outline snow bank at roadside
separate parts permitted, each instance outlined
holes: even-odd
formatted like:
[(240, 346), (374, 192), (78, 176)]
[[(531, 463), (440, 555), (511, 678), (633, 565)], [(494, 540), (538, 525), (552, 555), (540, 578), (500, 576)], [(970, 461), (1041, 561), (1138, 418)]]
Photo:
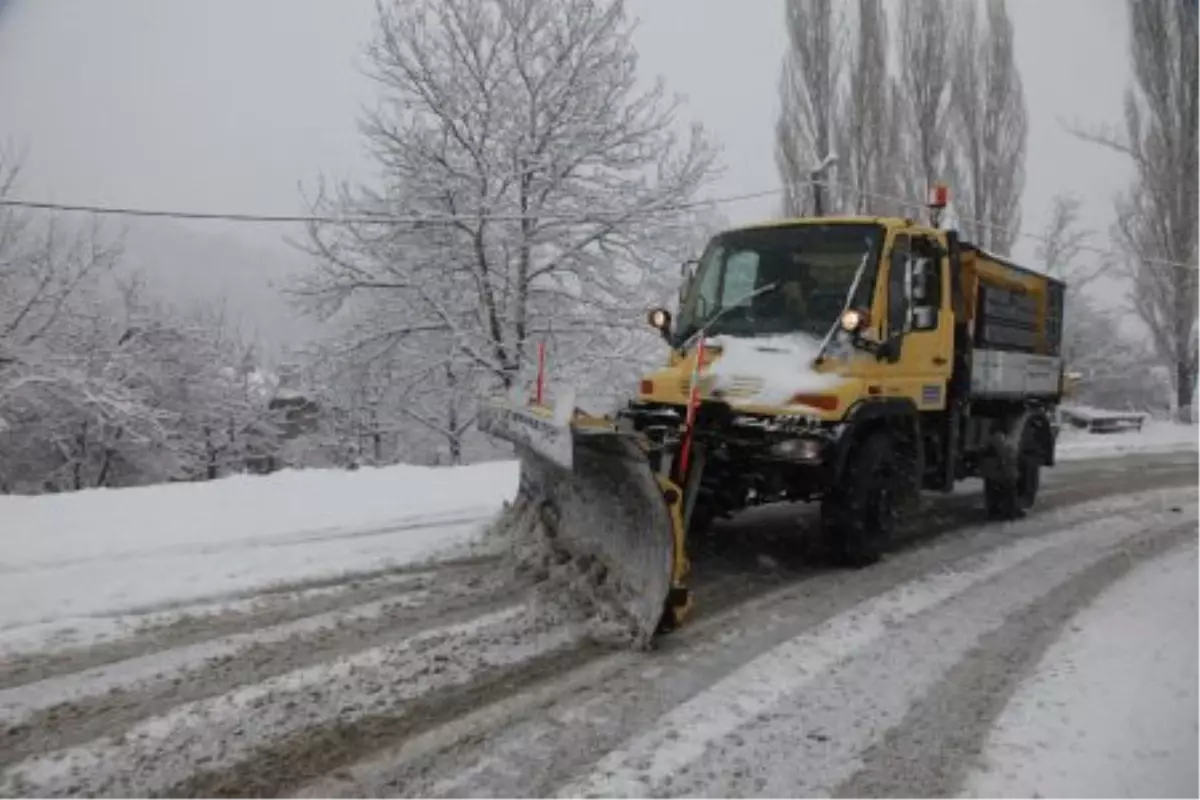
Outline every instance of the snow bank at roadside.
[(999, 719), (985, 748), (983, 768), (968, 779), (965, 795), (980, 797), (1196, 797), (1198, 792), (1197, 739), (1197, 550), (1193, 544), (1137, 568), (1073, 620), (1065, 636), (1049, 649), (1033, 677), (1014, 696)]
[(406, 465), (350, 471), (326, 469), (288, 470), (266, 476), (236, 476), (205, 483), (177, 483), (125, 489), (97, 489), (38, 497), (0, 496), (0, 519), (5, 520), (0, 542), (0, 570), (148, 552), (179, 545), (218, 545), (252, 540), (260, 542), (297, 537), (305, 538), (334, 529), (364, 528), (398, 521), (434, 520), (468, 509), (491, 511), (515, 494), (517, 474), (513, 462), (493, 462), (462, 468), (425, 468)]
[(1174, 452), (1197, 449), (1199, 428), (1195, 425), (1156, 421), (1148, 421), (1141, 430), (1107, 433), (1091, 433), (1067, 426), (1063, 427), (1059, 436), (1057, 450), (1058, 459), (1065, 461), (1115, 456), (1128, 454)]
[(495, 462), (460, 468), (392, 467), (354, 470), (288, 470), (268, 476), (239, 476), (205, 483), (177, 484), (32, 497), (0, 496), (0, 640), (15, 633), (13, 629), (55, 623), (51, 628), (151, 607), (233, 595), (281, 582), (306, 580), (389, 568), (460, 550), (476, 541), (484, 525), (516, 491), (517, 470), (514, 462)]
[[(518, 467), (512, 460), (458, 468), (386, 467), (353, 471), (327, 470), (285, 471), (268, 476), (239, 476), (211, 482), (28, 497), (0, 496), (0, 650), (50, 640), (77, 642), (121, 630), (131, 612), (174, 609), (190, 603), (225, 602), (275, 584), (318, 580), (387, 569), (477, 547), (484, 527), (516, 492)], [(1196, 426), (1151, 422), (1140, 432), (1090, 434), (1067, 428), (1062, 431), (1058, 455), (1065, 461), (1118, 455), (1196, 449)]]

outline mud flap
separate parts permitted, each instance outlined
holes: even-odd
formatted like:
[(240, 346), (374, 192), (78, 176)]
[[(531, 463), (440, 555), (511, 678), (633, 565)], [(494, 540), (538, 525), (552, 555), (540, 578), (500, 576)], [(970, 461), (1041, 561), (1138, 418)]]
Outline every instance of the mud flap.
[[(531, 409), (494, 407), (480, 413), (480, 430), (514, 443), (520, 463), (520, 494), (523, 500), (540, 505), (555, 548), (580, 561), (598, 563), (606, 597), (630, 617), (643, 644), (661, 627), (687, 563), (676, 545), (682, 532), (680, 491), (655, 475), (635, 437), (608, 424), (571, 424)], [(666, 627), (672, 627), (680, 621), (670, 618)]]

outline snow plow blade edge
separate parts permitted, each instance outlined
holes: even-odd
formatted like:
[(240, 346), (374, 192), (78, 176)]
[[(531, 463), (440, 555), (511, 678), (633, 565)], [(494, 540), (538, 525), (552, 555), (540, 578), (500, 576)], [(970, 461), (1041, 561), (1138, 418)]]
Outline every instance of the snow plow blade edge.
[(656, 632), (679, 626), (690, 607), (690, 596), (682, 582), (688, 567), (682, 548), (681, 493), (673, 483), (654, 475), (635, 435), (618, 431), (608, 421), (586, 417), (563, 423), (549, 413), (501, 406), (480, 410), (479, 429), (514, 444), (520, 463), (519, 498), (542, 506), (553, 546), (575, 559), (594, 560), (603, 566), (605, 592), (635, 623), (640, 640), (646, 644)]

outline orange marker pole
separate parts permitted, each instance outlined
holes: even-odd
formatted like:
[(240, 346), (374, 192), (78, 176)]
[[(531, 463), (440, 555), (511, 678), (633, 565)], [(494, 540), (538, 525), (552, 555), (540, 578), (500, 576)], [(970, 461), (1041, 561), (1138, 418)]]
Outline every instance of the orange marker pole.
[(691, 376), (689, 397), (686, 416), (684, 437), (681, 449), (679, 468), (679, 476), (682, 481), (686, 475), (689, 461), (695, 421), (699, 403), (699, 373), (706, 349), (703, 335), (698, 341), (695, 360)]

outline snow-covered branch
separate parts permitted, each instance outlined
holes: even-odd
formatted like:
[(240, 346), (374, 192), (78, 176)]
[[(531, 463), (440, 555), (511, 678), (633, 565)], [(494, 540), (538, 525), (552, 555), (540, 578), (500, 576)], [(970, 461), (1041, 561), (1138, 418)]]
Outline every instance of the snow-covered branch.
[(1117, 202), (1115, 237), (1127, 255), (1133, 309), (1150, 333), (1158, 362), (1170, 372), (1174, 406), (1181, 417), (1189, 417), (1194, 403), (1199, 363), (1197, 322), (1198, 150), (1198, 74), (1197, 17), (1194, 6), (1172, 0), (1131, 0), (1127, 4), (1131, 26), (1130, 55), (1135, 82), (1127, 94), (1124, 130), (1075, 131), (1084, 140), (1101, 144), (1130, 158), (1136, 171), (1130, 187)]
[(980, 20), (974, 2), (956, 3), (951, 86), (951, 105), (961, 166), (958, 216), (966, 236), (988, 250), (1008, 255), (1021, 226), (1020, 202), (1025, 180), (1025, 156), (1028, 126), (1021, 78), (1015, 60), (1013, 25), (1003, 0), (987, 0), (985, 13)]
[[(595, 379), (587, 366), (620, 349), (631, 323), (644, 313), (644, 298), (675, 277), (674, 266), (662, 263), (663, 242), (696, 217), (685, 208), (714, 174), (716, 151), (697, 127), (685, 139), (676, 134), (678, 102), (667, 100), (662, 84), (640, 87), (631, 28), (622, 2), (507, 0), (418, 0), (378, 3), (378, 30), (367, 52), (380, 100), (363, 118), (361, 129), (381, 177), (374, 185), (320, 192), (313, 207), (362, 214), (384, 210), (429, 222), (388, 225), (312, 225), (305, 248), (314, 265), (297, 290), (300, 300), (329, 319), (338, 350), (361, 365), (363, 380), (419, 369), (426, 378), (419, 391), (391, 390), (389, 403), (430, 400), (430, 412), (396, 406), (388, 413), (453, 440), (459, 454), (475, 396), (518, 386), (531, 372), (535, 336), (554, 350), (565, 374)], [(359, 346), (385, 335), (387, 348)]]

